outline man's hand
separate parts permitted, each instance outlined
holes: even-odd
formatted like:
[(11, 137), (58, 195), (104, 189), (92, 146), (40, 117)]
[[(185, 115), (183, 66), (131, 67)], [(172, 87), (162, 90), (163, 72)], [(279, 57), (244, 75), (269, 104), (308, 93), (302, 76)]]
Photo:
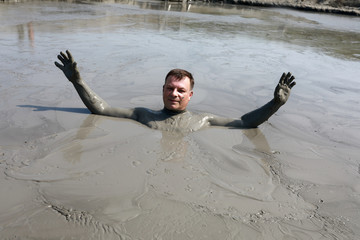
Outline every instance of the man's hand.
[(81, 81), (80, 80), (80, 74), (77, 67), (77, 63), (76, 62), (75, 63), (71, 54), (67, 49), (65, 54), (62, 52), (59, 53), (61, 54), (57, 56), (60, 61), (61, 61), (63, 65), (57, 62), (55, 62), (55, 65), (61, 70), (62, 70), (65, 75), (69, 81), (73, 83)]
[(283, 73), (277, 86), (274, 92), (274, 97), (275, 103), (282, 105), (285, 104), (289, 97), (291, 90), (292, 87), (296, 85), (296, 82), (294, 81), (295, 77), (289, 72), (286, 74), (287, 73)]

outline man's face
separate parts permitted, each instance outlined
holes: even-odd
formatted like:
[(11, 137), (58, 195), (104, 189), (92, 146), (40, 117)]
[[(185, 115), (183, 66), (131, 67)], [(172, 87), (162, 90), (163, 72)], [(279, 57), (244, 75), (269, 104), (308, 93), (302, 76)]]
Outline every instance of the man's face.
[(175, 76), (170, 76), (166, 79), (166, 83), (163, 87), (163, 99), (164, 105), (168, 110), (179, 111), (185, 110), (193, 94), (193, 91), (191, 90), (190, 83), (190, 79), (187, 77), (182, 78), (184, 79), (179, 80), (174, 77)]

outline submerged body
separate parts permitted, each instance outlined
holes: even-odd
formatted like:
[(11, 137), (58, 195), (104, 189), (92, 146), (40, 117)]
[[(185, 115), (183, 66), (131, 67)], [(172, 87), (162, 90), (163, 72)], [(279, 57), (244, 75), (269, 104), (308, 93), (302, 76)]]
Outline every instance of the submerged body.
[(140, 108), (128, 109), (112, 107), (92, 90), (81, 78), (75, 62), (70, 52), (66, 50), (66, 54), (62, 52), (57, 56), (63, 65), (55, 62), (56, 66), (63, 71), (68, 80), (72, 82), (83, 102), (92, 113), (101, 115), (132, 119), (154, 129), (173, 131), (195, 131), (207, 126), (221, 126), (241, 128), (254, 128), (266, 121), (288, 100), (290, 93), (292, 87), (296, 84), (294, 80), (296, 78), (290, 73), (283, 73), (275, 90), (273, 99), (263, 106), (242, 116), (240, 119), (225, 118), (206, 113), (200, 114), (194, 114), (187, 111), (186, 108), (193, 95), (194, 80), (191, 73), (181, 69), (174, 69), (169, 72), (165, 78), (165, 82), (163, 86), (163, 96), (164, 108), (159, 111), (155, 111), (145, 108)]
[(155, 129), (167, 131), (188, 132), (196, 131), (202, 128), (209, 126), (209, 120), (212, 116), (208, 114), (204, 113), (197, 114), (186, 110), (181, 112), (174, 112), (169, 110), (165, 108), (161, 110), (157, 111), (145, 108), (135, 108), (134, 111), (140, 117), (135, 120), (153, 129)]

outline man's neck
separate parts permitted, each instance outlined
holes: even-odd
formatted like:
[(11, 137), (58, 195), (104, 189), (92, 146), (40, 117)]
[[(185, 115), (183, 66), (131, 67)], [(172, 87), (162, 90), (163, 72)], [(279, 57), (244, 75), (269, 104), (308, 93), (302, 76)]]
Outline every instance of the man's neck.
[(170, 110), (165, 107), (162, 109), (162, 113), (163, 112), (167, 114), (172, 116), (175, 115), (183, 113), (187, 111), (186, 109), (182, 110)]

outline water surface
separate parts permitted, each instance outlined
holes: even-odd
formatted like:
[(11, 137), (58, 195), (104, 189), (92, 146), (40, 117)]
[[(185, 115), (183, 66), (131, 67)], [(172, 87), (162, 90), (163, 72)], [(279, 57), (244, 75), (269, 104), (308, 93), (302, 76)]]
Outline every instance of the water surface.
[[(279, 239), (283, 238), (310, 239), (331, 238), (350, 239), (359, 234), (359, 161), (358, 156), (360, 129), (359, 98), (360, 20), (356, 17), (312, 13), (273, 8), (269, 9), (227, 5), (222, 6), (203, 3), (187, 4), (151, 1), (87, 2), (28, 1), (0, 4), (0, 73), (0, 145), (1, 189), (8, 194), (1, 200), (0, 219), (2, 236), (53, 237), (148, 239)], [(114, 106), (162, 109), (161, 92), (165, 75), (171, 68), (185, 68), (195, 76), (195, 92), (188, 109), (195, 112), (206, 112), (236, 118), (270, 101), (281, 72), (290, 71), (296, 76), (297, 84), (292, 91), (290, 99), (272, 118), (257, 129), (248, 130), (212, 128), (189, 134), (163, 132), (149, 129), (132, 121), (89, 115), (72, 86), (53, 63), (58, 53), (67, 49), (73, 53), (83, 77), (98, 94)]]

